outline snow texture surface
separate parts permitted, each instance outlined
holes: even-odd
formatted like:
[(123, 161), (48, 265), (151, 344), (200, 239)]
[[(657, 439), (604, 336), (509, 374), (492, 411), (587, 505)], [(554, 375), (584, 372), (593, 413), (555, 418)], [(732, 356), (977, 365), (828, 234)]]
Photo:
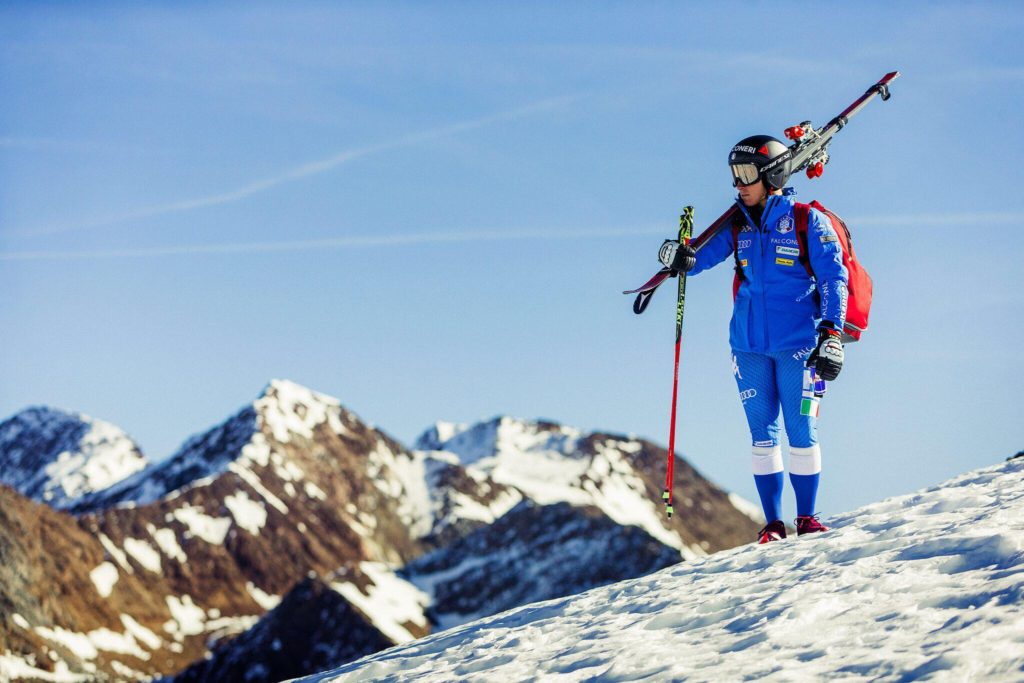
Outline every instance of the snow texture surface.
[(571, 597), (526, 606), (382, 652), (326, 673), (301, 679), (306, 682), (411, 680), (424, 681), (487, 680), (633, 681), (812, 680), (1021, 680), (1024, 676), (1024, 461), (1019, 459), (958, 477), (941, 486), (879, 502), (831, 520), (832, 532), (760, 546), (749, 545)]

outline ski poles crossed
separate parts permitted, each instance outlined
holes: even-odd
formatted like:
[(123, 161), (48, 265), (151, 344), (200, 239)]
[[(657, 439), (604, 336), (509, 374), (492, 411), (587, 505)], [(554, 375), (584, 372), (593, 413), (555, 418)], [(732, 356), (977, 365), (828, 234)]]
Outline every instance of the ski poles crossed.
[[(668, 518), (673, 516), (673, 495), (675, 452), (675, 442), (680, 352), (683, 317), (685, 305), (686, 273), (681, 271), (678, 275), (678, 294), (676, 312), (676, 323), (673, 382), (667, 469), (665, 490), (663, 494)], [(686, 205), (680, 218), (679, 237), (680, 244), (688, 244), (692, 234), (694, 208)]]

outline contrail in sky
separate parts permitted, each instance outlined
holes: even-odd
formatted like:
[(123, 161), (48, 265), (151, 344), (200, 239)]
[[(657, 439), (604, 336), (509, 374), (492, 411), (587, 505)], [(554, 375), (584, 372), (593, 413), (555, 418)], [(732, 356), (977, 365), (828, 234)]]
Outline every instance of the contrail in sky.
[(0, 261), (77, 260), (209, 254), (265, 253), (428, 244), (585, 238), (659, 234), (670, 230), (667, 226), (641, 226), (603, 229), (535, 229), (501, 232), (481, 232), (459, 231), (425, 233), (412, 235), (374, 235), (287, 241), (228, 243), (219, 244), (164, 246), (159, 247), (65, 251), (31, 251), (0, 253)]
[[(45, 250), (0, 253), (0, 261), (80, 260), (192, 255), (265, 253), (432, 244), (561, 239), (669, 235), (673, 233), (670, 220), (662, 224), (654, 224), (600, 228), (558, 229), (524, 229), (501, 232), (461, 231), (432, 232), (417, 234), (369, 235), (285, 241), (182, 245), (67, 251)], [(860, 228), (951, 228), (968, 226), (1015, 225), (1022, 223), (1021, 212), (989, 212), (980, 213), (879, 215), (855, 217), (847, 221), (856, 230)]]
[(380, 152), (447, 137), (503, 121), (512, 120), (565, 106), (579, 99), (582, 95), (569, 95), (549, 99), (513, 109), (470, 120), (464, 121), (410, 134), (388, 141), (342, 151), (328, 157), (303, 164), (286, 170), (276, 175), (256, 180), (229, 191), (136, 209), (88, 221), (7, 232), (6, 236), (36, 236), (111, 225), (159, 215), (190, 211), (207, 207), (233, 203), (280, 185), (323, 173), (356, 159)]

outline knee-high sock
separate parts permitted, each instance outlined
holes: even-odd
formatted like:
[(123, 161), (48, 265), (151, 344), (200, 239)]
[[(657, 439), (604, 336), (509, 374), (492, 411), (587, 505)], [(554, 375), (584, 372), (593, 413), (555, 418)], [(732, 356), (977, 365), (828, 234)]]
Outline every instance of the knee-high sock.
[(783, 464), (780, 446), (772, 447), (754, 447), (752, 465), (756, 485), (767, 522), (772, 522), (781, 518), (781, 500), (784, 483)]
[(796, 495), (797, 511), (798, 516), (809, 516), (815, 514), (815, 505), (820, 476), (821, 466), (820, 447), (816, 444), (810, 447), (804, 448), (790, 447), (790, 478)]

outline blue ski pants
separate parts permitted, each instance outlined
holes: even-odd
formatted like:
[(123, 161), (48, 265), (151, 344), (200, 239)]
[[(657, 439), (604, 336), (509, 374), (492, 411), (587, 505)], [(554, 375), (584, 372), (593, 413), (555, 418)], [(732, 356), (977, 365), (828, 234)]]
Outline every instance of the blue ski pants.
[(767, 354), (733, 351), (733, 369), (750, 430), (754, 448), (773, 448), (780, 445), (779, 436), (780, 431), (779, 420), (780, 406), (790, 447), (809, 448), (817, 443), (816, 418), (800, 415), (804, 364), (812, 349), (804, 349)]
[(790, 477), (796, 494), (798, 515), (813, 515), (821, 468), (821, 454), (817, 443), (816, 418), (800, 414), (805, 360), (812, 348), (768, 354), (733, 351), (733, 368), (752, 438), (752, 470), (767, 522), (780, 519), (783, 482), (783, 461), (779, 437), (779, 414), (781, 410), (790, 447)]

